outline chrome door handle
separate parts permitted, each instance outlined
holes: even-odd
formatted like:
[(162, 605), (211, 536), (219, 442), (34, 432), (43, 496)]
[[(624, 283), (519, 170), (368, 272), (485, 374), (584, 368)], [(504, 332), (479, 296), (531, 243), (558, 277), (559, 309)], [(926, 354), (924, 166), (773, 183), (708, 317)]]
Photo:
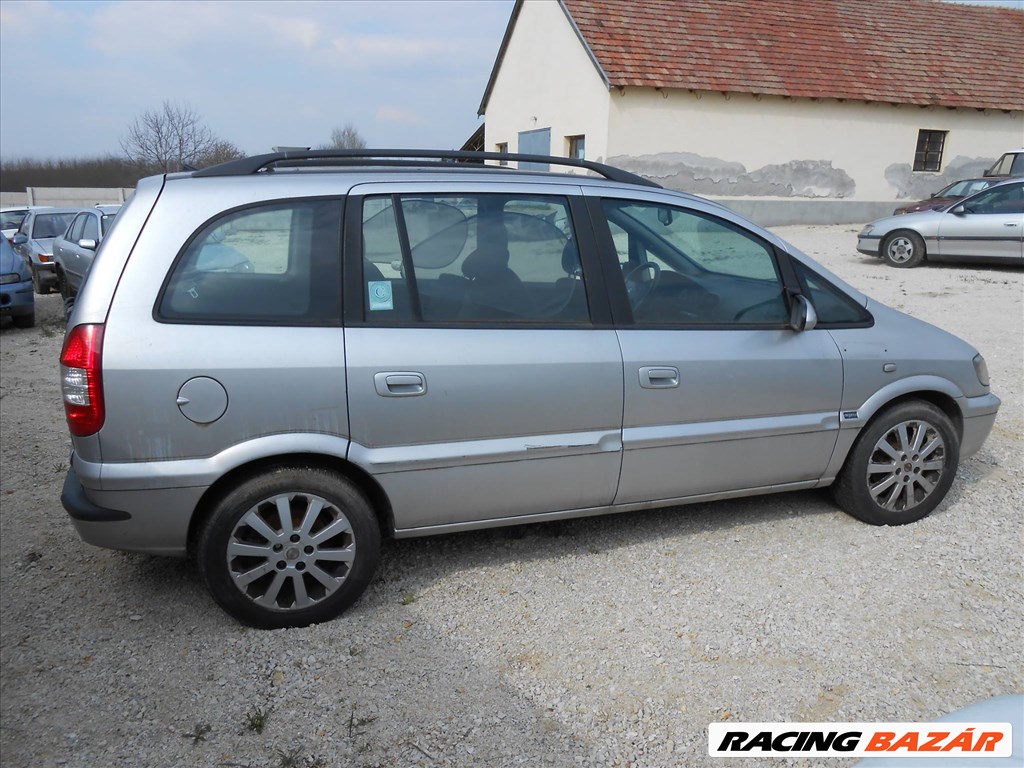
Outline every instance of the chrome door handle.
[(647, 366), (639, 368), (640, 387), (649, 389), (674, 388), (679, 386), (679, 372), (677, 368), (668, 366)]
[(1015, 227), (1019, 226), (1019, 224), (1015, 222), (1006, 222), (1005, 221), (1004, 226), (1009, 227)]
[(427, 390), (426, 381), (423, 373), (413, 372), (381, 372), (374, 374), (374, 384), (376, 392), (380, 395), (386, 397), (403, 397), (423, 395)]

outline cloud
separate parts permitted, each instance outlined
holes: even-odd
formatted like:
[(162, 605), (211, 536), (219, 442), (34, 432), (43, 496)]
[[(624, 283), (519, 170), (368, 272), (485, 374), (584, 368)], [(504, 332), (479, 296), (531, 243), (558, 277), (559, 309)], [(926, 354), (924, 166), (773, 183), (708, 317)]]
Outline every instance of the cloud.
[(385, 122), (409, 125), (425, 125), (427, 121), (419, 115), (412, 111), (396, 107), (381, 106), (376, 110), (376, 119)]

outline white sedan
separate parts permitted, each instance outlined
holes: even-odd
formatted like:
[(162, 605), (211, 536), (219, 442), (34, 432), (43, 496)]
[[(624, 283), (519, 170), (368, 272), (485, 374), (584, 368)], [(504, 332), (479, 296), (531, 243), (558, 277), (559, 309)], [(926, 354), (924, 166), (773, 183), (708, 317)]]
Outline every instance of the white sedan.
[(858, 235), (857, 251), (882, 258), (891, 266), (903, 268), (916, 266), (924, 260), (946, 259), (1000, 261), (1019, 264), (1024, 263), (1024, 179), (1014, 179), (993, 186), (983, 191), (937, 210), (923, 211), (883, 218), (865, 226)]

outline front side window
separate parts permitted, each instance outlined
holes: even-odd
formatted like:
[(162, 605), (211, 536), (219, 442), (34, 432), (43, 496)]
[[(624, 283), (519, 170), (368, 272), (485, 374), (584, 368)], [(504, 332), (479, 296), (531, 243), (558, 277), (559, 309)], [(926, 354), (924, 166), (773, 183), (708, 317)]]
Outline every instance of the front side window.
[(633, 316), (638, 325), (711, 325), (718, 326), (783, 325), (789, 320), (784, 288), (772, 250), (767, 244), (725, 221), (695, 212), (653, 203), (605, 199), (603, 203)]
[(195, 234), (177, 260), (163, 292), (157, 313), (159, 318), (171, 321), (252, 324), (334, 324), (340, 322), (340, 260), (339, 255), (340, 207), (336, 201), (305, 201), (262, 205), (229, 213), (212, 221)]
[(919, 133), (913, 168), (914, 172), (938, 172), (941, 168), (943, 149), (947, 131), (927, 130), (921, 129)]
[(816, 312), (819, 326), (837, 325), (866, 324), (871, 323), (871, 317), (862, 306), (817, 275), (798, 260), (793, 259), (792, 263), (796, 273), (802, 284), (803, 294), (809, 298)]
[(85, 226), (86, 220), (90, 214), (81, 214), (76, 217), (68, 231), (67, 239), (72, 242), (76, 243), (83, 238), (83, 233)]
[(84, 221), (81, 239), (90, 239), (94, 241), (99, 241), (99, 229), (96, 215), (86, 214), (84, 217)]
[(364, 201), (363, 218), (365, 320), (377, 323), (404, 323), (420, 320), (427, 323), (520, 323), (571, 324), (589, 321), (588, 303), (567, 199), (561, 197), (484, 194), (462, 195), (421, 195), (370, 197)]
[(964, 202), (964, 208), (967, 213), (974, 214), (1003, 214), (1024, 213), (1024, 184), (1012, 184), (992, 188), (975, 196)]

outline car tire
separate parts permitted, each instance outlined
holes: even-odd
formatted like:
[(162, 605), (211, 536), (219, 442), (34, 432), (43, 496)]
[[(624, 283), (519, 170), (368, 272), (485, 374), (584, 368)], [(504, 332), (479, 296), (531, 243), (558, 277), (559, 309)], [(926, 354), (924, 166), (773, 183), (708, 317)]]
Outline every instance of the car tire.
[(68, 283), (66, 275), (62, 269), (57, 269), (57, 289), (61, 297), (66, 302), (73, 297), (72, 296), (69, 283)]
[(46, 295), (51, 292), (50, 286), (48, 284), (44, 284), (40, 276), (38, 271), (33, 269), (32, 272), (32, 281), (34, 290), (37, 294)]
[(845, 512), (871, 525), (904, 525), (924, 518), (942, 502), (952, 484), (959, 462), (960, 438), (950, 418), (934, 404), (918, 400), (911, 400), (891, 406), (878, 414), (862, 431), (832, 487), (834, 501)]
[(20, 315), (16, 315), (12, 317), (12, 322), (15, 327), (23, 329), (33, 328), (35, 324), (35, 314), (33, 311), (32, 313)]
[(201, 527), (197, 542), (197, 556), (200, 573), (211, 595), (224, 610), (244, 624), (263, 629), (305, 626), (333, 619), (358, 599), (376, 571), (380, 555), (380, 526), (368, 501), (355, 485), (341, 476), (322, 469), (283, 467), (250, 478), (220, 498)]
[(887, 235), (882, 243), (881, 254), (882, 258), (891, 266), (899, 268), (908, 268), (917, 266), (924, 260), (926, 253), (924, 241), (918, 233), (910, 231), (899, 231)]

